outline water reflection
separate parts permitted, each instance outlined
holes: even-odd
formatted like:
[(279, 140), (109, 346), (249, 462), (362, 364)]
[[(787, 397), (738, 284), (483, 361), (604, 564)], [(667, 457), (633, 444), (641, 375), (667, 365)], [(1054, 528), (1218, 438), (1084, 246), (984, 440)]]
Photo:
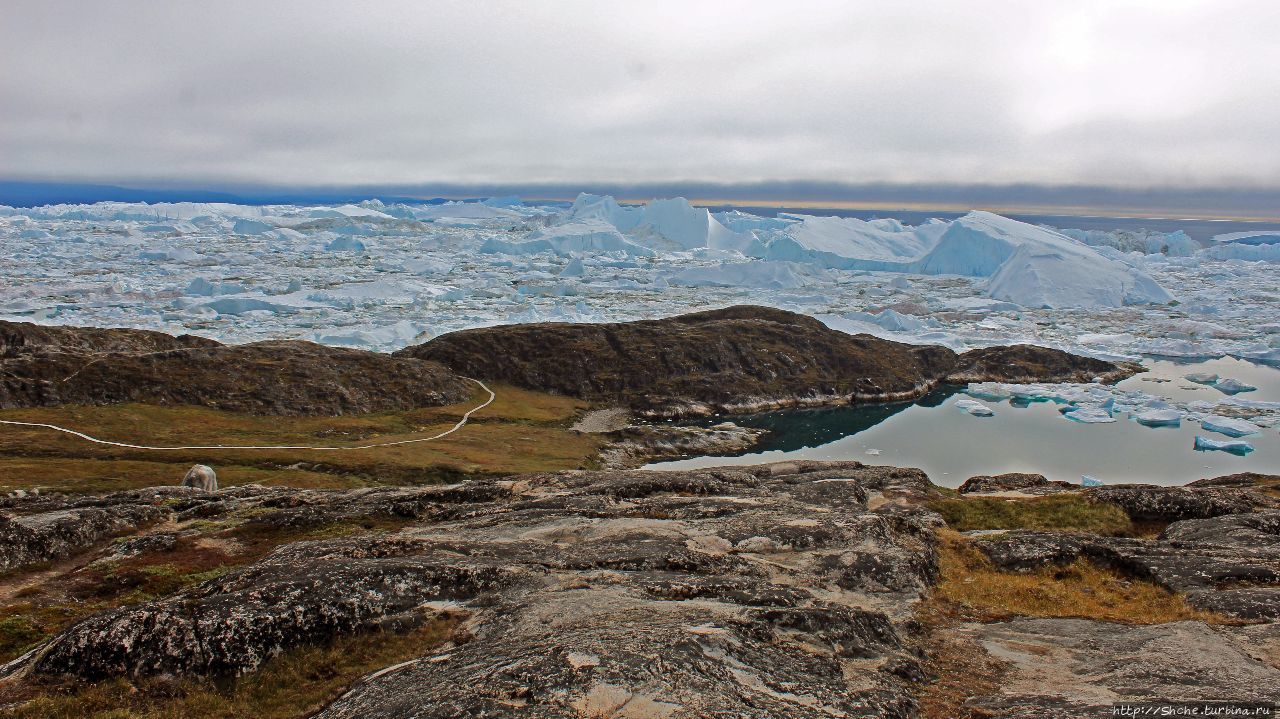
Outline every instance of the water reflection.
[[(1054, 479), (1078, 482), (1085, 474), (1110, 482), (1145, 482), (1170, 485), (1242, 471), (1280, 474), (1280, 433), (1273, 427), (1246, 438), (1256, 449), (1245, 458), (1224, 452), (1198, 452), (1193, 449), (1196, 435), (1206, 433), (1197, 422), (1185, 418), (1178, 427), (1146, 427), (1121, 413), (1112, 424), (1080, 424), (1061, 417), (1062, 406), (1051, 402), (987, 402), (995, 417), (974, 418), (953, 406), (959, 387), (946, 387), (913, 402), (820, 409), (796, 410), (727, 418), (741, 425), (768, 429), (772, 434), (747, 454), (693, 457), (651, 467), (689, 468), (731, 464), (748, 464), (795, 459), (834, 460), (854, 459), (871, 463), (922, 468), (937, 483), (954, 487), (970, 475), (1033, 471)], [(1259, 388), (1240, 399), (1280, 402), (1280, 369), (1228, 358), (1192, 363), (1147, 360), (1149, 372), (1121, 382), (1120, 389), (1140, 391), (1182, 402), (1204, 401), (1211, 404), (1227, 396), (1215, 389), (1185, 381), (1184, 374), (1194, 371), (1209, 372), (1242, 380)]]
[[(752, 449), (750, 453), (769, 451), (790, 452), (826, 445), (846, 437), (863, 432), (912, 407), (936, 408), (959, 391), (960, 387), (952, 386), (935, 390), (913, 402), (900, 402), (839, 407), (787, 410), (733, 417), (732, 421), (741, 426), (768, 430), (770, 434), (762, 444)], [(725, 418), (717, 418), (706, 425), (722, 422)], [(726, 456), (741, 456), (746, 453), (740, 453)]]

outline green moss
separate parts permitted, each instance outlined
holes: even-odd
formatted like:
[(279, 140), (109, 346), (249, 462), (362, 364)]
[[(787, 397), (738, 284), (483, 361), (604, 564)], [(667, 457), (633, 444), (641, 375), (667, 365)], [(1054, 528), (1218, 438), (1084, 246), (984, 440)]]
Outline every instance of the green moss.
[(957, 531), (1008, 529), (1058, 530), (1091, 532), (1104, 535), (1124, 535), (1133, 532), (1132, 524), (1124, 511), (1113, 505), (1093, 502), (1074, 494), (1062, 494), (1030, 499), (1013, 499), (985, 497), (935, 500), (929, 506), (942, 515), (949, 527)]

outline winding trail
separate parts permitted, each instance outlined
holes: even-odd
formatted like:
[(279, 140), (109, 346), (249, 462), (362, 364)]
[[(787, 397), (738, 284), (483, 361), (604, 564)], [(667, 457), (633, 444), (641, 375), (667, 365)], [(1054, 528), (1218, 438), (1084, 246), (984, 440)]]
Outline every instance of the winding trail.
[(484, 383), (474, 378), (464, 377), (480, 386), (490, 396), (486, 401), (464, 413), (459, 421), (449, 429), (436, 435), (430, 437), (354, 446), (248, 446), (226, 445), (196, 446), (153, 446), (133, 444), (100, 439), (81, 432), (54, 424), (0, 420), (0, 425), (21, 426), (47, 429), (68, 434), (93, 443), (110, 446), (132, 449), (156, 451), (217, 450), (299, 450), (332, 451), (364, 450), (426, 442), (440, 439), (457, 431), (466, 425), (472, 414), (490, 405), (496, 398), (496, 394)]

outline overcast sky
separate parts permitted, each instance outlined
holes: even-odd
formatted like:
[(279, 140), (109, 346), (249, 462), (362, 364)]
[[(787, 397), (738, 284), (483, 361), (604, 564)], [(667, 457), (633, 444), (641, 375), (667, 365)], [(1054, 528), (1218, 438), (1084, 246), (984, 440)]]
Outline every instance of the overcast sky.
[(960, 2), (565, 2), (240, 2), (5, 0), (0, 40), (0, 177), (15, 179), (285, 183), (289, 184), (622, 182), (815, 180), (840, 182), (1029, 183), (1141, 186), (1280, 186), (1280, 2), (1216, 0)]

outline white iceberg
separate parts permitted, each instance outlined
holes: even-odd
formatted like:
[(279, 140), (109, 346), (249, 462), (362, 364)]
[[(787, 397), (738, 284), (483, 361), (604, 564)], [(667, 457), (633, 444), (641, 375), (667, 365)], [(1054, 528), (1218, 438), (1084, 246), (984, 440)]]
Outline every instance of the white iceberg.
[(1219, 380), (1219, 376), (1215, 373), (1199, 372), (1192, 372), (1182, 376), (1189, 381), (1199, 384), (1211, 385), (1215, 383)]
[(349, 235), (344, 235), (335, 238), (324, 246), (327, 251), (342, 252), (362, 252), (366, 250), (366, 246), (361, 240)]
[(1242, 440), (1215, 440), (1198, 435), (1194, 439), (1194, 449), (1197, 451), (1223, 451), (1242, 456), (1254, 451), (1254, 447), (1249, 443)]
[(1110, 412), (1102, 406), (1098, 405), (1080, 405), (1063, 412), (1063, 416), (1072, 421), (1088, 424), (1101, 423), (1112, 423), (1116, 421)]
[(994, 416), (994, 411), (982, 403), (971, 399), (959, 399), (953, 404), (958, 408), (972, 416), (981, 417), (989, 417)]
[(1166, 303), (1174, 298), (1150, 276), (1103, 256), (1093, 249), (1060, 233), (986, 212), (972, 212), (950, 224), (933, 250), (916, 265), (915, 271), (930, 274), (954, 274), (989, 278), (983, 291), (990, 297), (1033, 308), (1116, 307), (1133, 304)]
[(750, 262), (724, 263), (717, 266), (688, 268), (669, 276), (670, 284), (694, 287), (742, 287), (772, 289), (793, 289), (830, 280), (821, 269), (789, 262), (754, 261)]
[(1183, 415), (1181, 411), (1173, 408), (1156, 408), (1139, 411), (1133, 417), (1140, 424), (1150, 427), (1179, 427)]
[(1207, 431), (1216, 432), (1231, 437), (1241, 437), (1259, 433), (1262, 429), (1248, 420), (1226, 417), (1215, 415), (1210, 415), (1201, 418), (1201, 427)]
[(1256, 387), (1232, 378), (1221, 379), (1212, 386), (1226, 394), (1232, 395), (1244, 392), (1256, 391)]

